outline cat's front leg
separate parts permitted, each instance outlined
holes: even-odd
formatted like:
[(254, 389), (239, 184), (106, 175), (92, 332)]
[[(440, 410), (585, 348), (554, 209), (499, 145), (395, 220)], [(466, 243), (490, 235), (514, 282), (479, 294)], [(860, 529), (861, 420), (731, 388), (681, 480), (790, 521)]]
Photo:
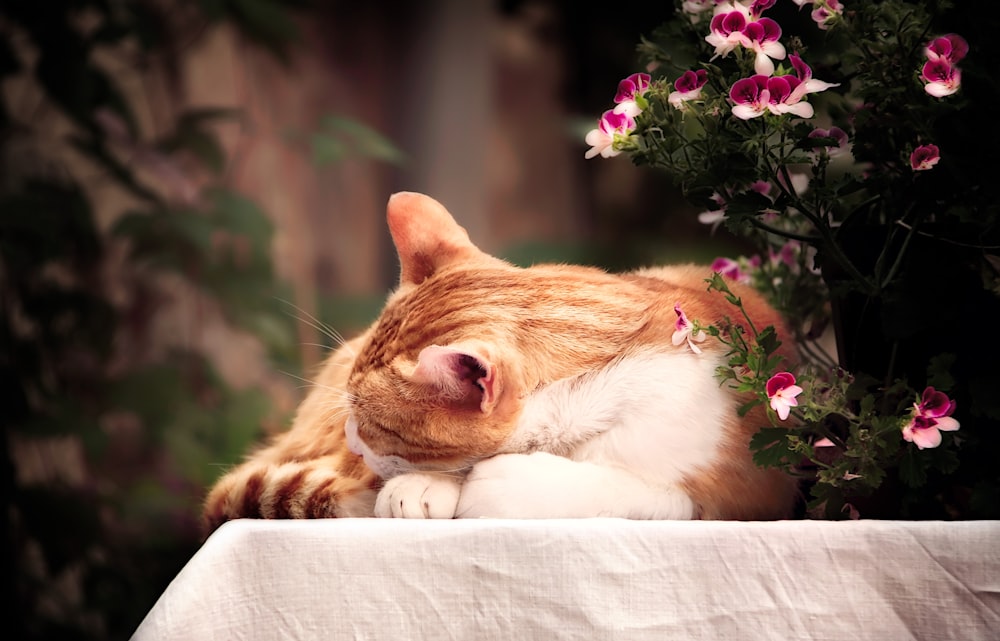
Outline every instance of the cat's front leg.
[(391, 518), (424, 518), (447, 519), (454, 518), (460, 492), (460, 481), (447, 475), (419, 472), (409, 472), (393, 477), (386, 482), (376, 498), (374, 513), (376, 517)]
[(503, 454), (477, 463), (462, 486), (455, 517), (460, 518), (494, 517), (499, 518), (562, 518), (617, 517), (636, 519), (690, 519), (695, 517), (695, 505), (687, 493), (675, 486), (652, 484), (624, 469), (576, 461), (543, 452), (529, 454)]

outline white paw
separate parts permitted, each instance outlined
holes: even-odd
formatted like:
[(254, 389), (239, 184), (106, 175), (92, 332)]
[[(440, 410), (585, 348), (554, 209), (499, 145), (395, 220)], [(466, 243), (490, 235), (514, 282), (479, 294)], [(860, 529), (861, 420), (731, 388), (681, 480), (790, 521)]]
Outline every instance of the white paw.
[(387, 481), (377, 496), (374, 513), (376, 517), (389, 518), (424, 518), (449, 519), (454, 517), (460, 494), (460, 482), (451, 477), (438, 474), (412, 472), (396, 476)]
[(541, 452), (530, 454), (503, 454), (481, 461), (474, 466), (463, 485), (456, 515), (460, 518), (554, 518), (578, 516), (594, 516), (585, 497), (576, 496), (567, 483), (571, 483), (579, 464), (566, 458)]
[(650, 484), (623, 469), (576, 461), (543, 452), (530, 454), (511, 454), (499, 455), (476, 464), (462, 486), (455, 516), (459, 518), (563, 518), (618, 517), (638, 519), (692, 519), (694, 506), (687, 494), (675, 487)]

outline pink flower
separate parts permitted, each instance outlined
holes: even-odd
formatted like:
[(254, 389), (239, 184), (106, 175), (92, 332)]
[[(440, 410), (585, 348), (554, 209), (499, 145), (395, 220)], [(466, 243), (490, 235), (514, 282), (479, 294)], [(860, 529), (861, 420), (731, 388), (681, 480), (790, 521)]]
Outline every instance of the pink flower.
[(825, 30), (843, 14), (843, 5), (837, 0), (825, 0), (814, 4), (815, 7), (811, 13), (812, 18), (820, 29)]
[(675, 109), (683, 109), (685, 102), (700, 98), (702, 88), (707, 82), (707, 71), (703, 69), (695, 71), (689, 70), (684, 72), (674, 83), (675, 91), (671, 92), (668, 97), (668, 101)]
[(730, 90), (730, 98), (735, 104), (732, 111), (735, 116), (744, 120), (748, 120), (763, 115), (767, 110), (771, 98), (767, 86), (768, 77), (763, 75), (756, 75), (750, 78), (741, 79), (735, 82)]
[(801, 102), (803, 93), (798, 89), (803, 85), (797, 78), (790, 76), (769, 77), (759, 74), (752, 77), (736, 81), (730, 89), (730, 98), (736, 104), (733, 108), (733, 115), (741, 119), (746, 120), (757, 117), (768, 111), (776, 115), (793, 114), (803, 118), (811, 118), (815, 112), (808, 102)]
[(614, 113), (626, 115), (633, 118), (643, 111), (647, 104), (644, 96), (650, 85), (650, 75), (645, 73), (635, 73), (620, 81), (614, 101), (617, 105), (614, 109)]
[(963, 59), (968, 52), (969, 47), (966, 41), (960, 36), (956, 34), (947, 34), (947, 35), (936, 38), (928, 43), (925, 49), (925, 53), (928, 59), (933, 60), (943, 59), (947, 62), (954, 64)]
[(910, 160), (911, 168), (915, 171), (923, 171), (928, 170), (935, 166), (940, 160), (940, 152), (938, 147), (933, 144), (928, 144), (917, 147), (910, 156)]
[(798, 264), (797, 256), (802, 252), (802, 242), (793, 239), (785, 242), (777, 252), (772, 248), (768, 248), (769, 259), (772, 265), (783, 264), (792, 269), (797, 268)]
[(777, 0), (754, 0), (749, 8), (750, 13), (754, 18), (758, 18), (766, 10), (774, 6)]
[(740, 45), (755, 52), (755, 73), (770, 76), (774, 71), (774, 64), (771, 59), (781, 60), (785, 58), (786, 54), (784, 46), (778, 41), (782, 33), (781, 29), (777, 22), (769, 18), (761, 18), (747, 24), (741, 31)]
[(788, 57), (796, 75), (801, 84), (797, 88), (800, 97), (806, 94), (813, 93), (818, 93), (827, 89), (839, 86), (839, 83), (830, 83), (813, 78), (811, 69), (797, 54), (793, 54)]
[(586, 134), (585, 140), (592, 148), (585, 153), (585, 158), (589, 159), (599, 154), (603, 157), (608, 158), (618, 155), (620, 151), (614, 147), (620, 140), (629, 136), (636, 126), (632, 118), (624, 114), (618, 114), (609, 109), (602, 115), (597, 128), (590, 131)]
[(740, 9), (716, 14), (711, 21), (711, 33), (705, 38), (707, 43), (715, 47), (715, 57), (728, 55), (736, 46), (741, 45), (744, 37), (742, 32), (747, 23), (747, 18)]
[(940, 57), (928, 61), (924, 64), (921, 74), (925, 84), (924, 88), (927, 93), (938, 98), (956, 93), (961, 85), (961, 72), (959, 68), (951, 63), (947, 59)]
[(715, 191), (710, 198), (718, 207), (719, 209), (709, 210), (699, 213), (697, 217), (700, 223), (711, 225), (713, 233), (725, 218), (726, 212), (726, 202), (722, 195)]
[(706, 341), (706, 334), (702, 329), (693, 334), (693, 325), (683, 312), (679, 303), (676, 303), (674, 309), (678, 317), (675, 326), (675, 331), (672, 336), (672, 344), (676, 346), (686, 341), (691, 350), (697, 354), (701, 354), (701, 349), (694, 343)]
[(724, 277), (738, 282), (749, 283), (751, 279), (749, 274), (743, 272), (739, 262), (727, 257), (717, 257), (711, 264), (712, 271), (718, 273)]
[(841, 154), (847, 150), (848, 138), (847, 134), (843, 130), (835, 126), (828, 129), (815, 128), (809, 135), (808, 138), (831, 138), (837, 141), (837, 146), (825, 146), (823, 148), (829, 156), (833, 157)]
[(766, 382), (766, 392), (770, 402), (770, 406), (777, 414), (780, 420), (788, 419), (791, 407), (798, 406), (797, 396), (804, 390), (795, 384), (796, 380), (790, 372), (778, 372)]
[(932, 387), (927, 387), (924, 391), (919, 402), (913, 404), (916, 412), (925, 417), (938, 418), (949, 417), (957, 407), (957, 403), (949, 398), (945, 393), (937, 391)]
[(936, 448), (942, 441), (941, 431), (957, 431), (960, 426), (958, 421), (950, 417), (956, 407), (956, 403), (941, 392), (936, 391), (933, 387), (927, 387), (922, 394), (920, 401), (914, 403), (911, 420), (902, 428), (902, 437), (908, 442), (913, 442), (919, 449)]

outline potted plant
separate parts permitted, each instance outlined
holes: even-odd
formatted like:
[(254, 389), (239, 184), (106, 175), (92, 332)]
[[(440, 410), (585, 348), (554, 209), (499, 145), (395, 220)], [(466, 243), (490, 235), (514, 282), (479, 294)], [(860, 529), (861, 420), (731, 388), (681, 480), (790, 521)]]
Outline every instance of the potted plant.
[(665, 170), (691, 202), (705, 209), (698, 219), (746, 238), (758, 252), (752, 256), (719, 257), (706, 284), (728, 298), (739, 315), (740, 303), (726, 285), (728, 278), (754, 283), (785, 314), (803, 357), (795, 371), (777, 371), (771, 355), (781, 337), (765, 327), (743, 336), (732, 327), (701, 327), (730, 346), (731, 365), (718, 371), (721, 383), (755, 393), (755, 402), (771, 405), (772, 425), (763, 426), (751, 444), (758, 464), (781, 467), (806, 479), (810, 515), (832, 518), (996, 518), (1000, 512), (1000, 476), (993, 462), (1000, 433), (1000, 402), (995, 395), (1000, 344), (992, 331), (1000, 317), (1000, 235), (991, 168), (984, 143), (1000, 93), (990, 75), (989, 38), (972, 9), (939, 2), (844, 3), (837, 0), (678, 0), (675, 15), (638, 45), (646, 69), (621, 81), (613, 103), (587, 137), (587, 157), (626, 155), (635, 163)]

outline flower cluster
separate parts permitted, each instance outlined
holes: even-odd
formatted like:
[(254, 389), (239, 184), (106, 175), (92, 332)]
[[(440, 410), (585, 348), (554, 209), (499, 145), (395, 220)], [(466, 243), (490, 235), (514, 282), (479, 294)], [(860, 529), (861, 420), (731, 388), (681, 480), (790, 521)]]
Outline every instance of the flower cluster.
[[(896, 352), (873, 372), (869, 363), (856, 372), (857, 354), (839, 345), (834, 356), (823, 338), (840, 319), (831, 315), (831, 299), (861, 298), (894, 310), (900, 292), (920, 291), (919, 282), (896, 290), (915, 245), (948, 219), (947, 204), (924, 193), (948, 182), (937, 178), (961, 149), (938, 137), (934, 122), (959, 107), (961, 84), (960, 60), (973, 60), (967, 41), (956, 33), (932, 37), (928, 10), (910, 0), (890, 0), (847, 7), (839, 0), (792, 0), (797, 7), (811, 9), (812, 33), (786, 35), (779, 0), (677, 0), (679, 15), (640, 45), (646, 71), (621, 80), (612, 107), (586, 136), (586, 157), (628, 155), (633, 162), (667, 170), (690, 201), (706, 208), (697, 218), (704, 224), (749, 238), (762, 250), (757, 255), (716, 258), (709, 284), (744, 312), (726, 282), (748, 283), (764, 293), (784, 317), (802, 358), (796, 367), (775, 356), (778, 339), (772, 328), (742, 330), (743, 324), (702, 325), (678, 307), (673, 342), (700, 354), (707, 334), (729, 345), (727, 366), (717, 372), (722, 380), (769, 408), (773, 426), (762, 429), (751, 444), (759, 463), (799, 470), (803, 460), (814, 466), (813, 508), (837, 516), (849, 497), (877, 489), (888, 469), (898, 466), (902, 480), (914, 488), (925, 482), (928, 465), (946, 469), (946, 455), (923, 455), (924, 450), (951, 452), (962, 440), (941, 435), (958, 429), (954, 402), (944, 391), (952, 384), (943, 359), (927, 367), (914, 387), (926, 389), (920, 399), (905, 378), (915, 371), (894, 371)], [(848, 242), (865, 225), (878, 231), (858, 238), (861, 253)], [(917, 307), (896, 316), (913, 319)]]
[(924, 89), (929, 95), (939, 98), (954, 94), (959, 90), (961, 83), (961, 72), (957, 64), (968, 52), (968, 45), (964, 39), (956, 34), (947, 34), (928, 43), (925, 49), (926, 61), (921, 70), (921, 75), (925, 84)]
[(739, 80), (730, 88), (730, 97), (734, 104), (732, 115), (745, 120), (756, 117), (768, 112), (776, 115), (791, 114), (803, 118), (811, 118), (814, 114), (813, 106), (803, 100), (806, 94), (819, 92), (838, 85), (825, 82), (812, 78), (812, 70), (797, 56), (792, 54), (789, 58), (795, 73), (776, 77), (760, 74)]

